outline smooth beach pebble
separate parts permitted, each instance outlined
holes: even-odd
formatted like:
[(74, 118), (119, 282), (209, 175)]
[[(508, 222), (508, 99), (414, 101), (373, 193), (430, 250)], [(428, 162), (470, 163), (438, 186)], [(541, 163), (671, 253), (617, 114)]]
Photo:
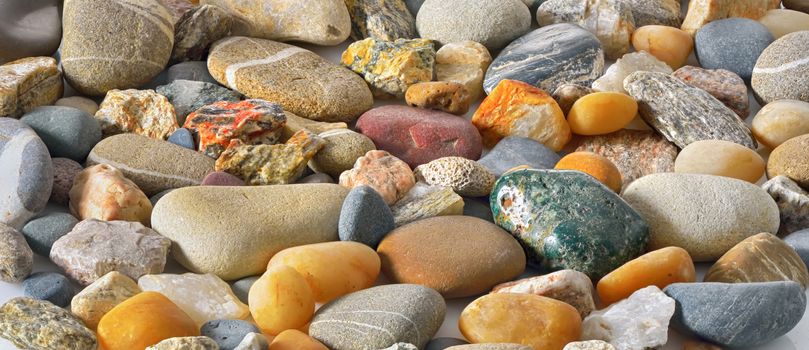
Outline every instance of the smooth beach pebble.
[(31, 275), (23, 281), (22, 285), (24, 294), (29, 297), (41, 300), (45, 300), (50, 302), (57, 306), (64, 307), (68, 306), (75, 293), (69, 280), (63, 274), (52, 272), (38, 272)]
[(674, 167), (675, 173), (685, 173), (715, 175), (729, 177), (755, 183), (764, 175), (765, 167), (765, 162), (757, 152), (751, 149), (732, 142), (719, 140), (702, 140), (690, 144), (681, 150), (676, 159)]
[(638, 51), (642, 50), (647, 52), (669, 65), (673, 69), (677, 69), (685, 65), (694, 47), (693, 39), (689, 33), (674, 27), (659, 25), (650, 25), (637, 28), (632, 35), (632, 46)]
[(705, 276), (705, 282), (717, 282), (736, 283), (782, 281), (795, 281), (805, 288), (809, 285), (809, 271), (799, 255), (793, 248), (775, 235), (768, 233), (761, 233), (744, 240), (732, 248), (719, 259), (708, 271)]
[(762, 17), (757, 20), (766, 27), (767, 27), (771, 34), (777, 39), (785, 35), (793, 32), (809, 30), (809, 14), (797, 11), (785, 9), (774, 9), (769, 11)]
[(269, 350), (329, 350), (323, 344), (306, 334), (298, 330), (291, 329), (282, 332), (273, 338), (272, 342), (270, 345)]
[(576, 101), (571, 108), (567, 116), (567, 120), (573, 133), (580, 135), (599, 135), (606, 134), (617, 131), (623, 128), (633, 120), (637, 114), (638, 110), (638, 104), (633, 98), (625, 94), (613, 92), (598, 92), (586, 95)]
[(269, 268), (251, 287), (248, 295), (250, 311), (256, 323), (263, 332), (270, 335), (277, 335), (285, 330), (303, 328), (311, 319), (315, 310), (315, 299), (310, 287), (303, 275), (290, 266), (278, 265)]
[(616, 166), (608, 159), (600, 155), (590, 152), (573, 152), (564, 157), (555, 165), (554, 169), (563, 170), (573, 170), (580, 171), (592, 176), (607, 187), (616, 192), (620, 193), (622, 186), (622, 175)]
[[(778, 146), (770, 155), (767, 165), (767, 174), (770, 179), (780, 175), (785, 175), (797, 183), (802, 187), (809, 188), (809, 155), (806, 151), (809, 146), (809, 134), (790, 139)], [(763, 231), (767, 233), (773, 231)]]
[(628, 297), (636, 291), (651, 285), (656, 286), (661, 289), (672, 283), (688, 283), (696, 281), (696, 274), (694, 264), (686, 250), (678, 247), (667, 247), (658, 250), (652, 251), (628, 262), (604, 277), (597, 283), (597, 291), (601, 301), (605, 304), (611, 304)]
[(767, 104), (757, 113), (752, 122), (752, 131), (757, 140), (771, 149), (775, 149), (783, 143), (792, 138), (806, 134), (809, 134), (809, 102), (794, 100), (779, 100)]

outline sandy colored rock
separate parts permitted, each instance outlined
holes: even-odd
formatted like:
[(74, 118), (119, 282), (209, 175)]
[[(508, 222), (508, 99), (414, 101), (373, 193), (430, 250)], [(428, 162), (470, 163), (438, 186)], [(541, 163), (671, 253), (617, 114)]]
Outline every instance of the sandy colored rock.
[(632, 35), (632, 46), (638, 51), (642, 50), (647, 52), (664, 62), (673, 69), (678, 69), (685, 65), (694, 48), (694, 41), (690, 34), (678, 28), (661, 25), (650, 25), (637, 28)]
[(49, 57), (28, 57), (0, 65), (0, 117), (17, 118), (39, 106), (50, 105), (57, 101), (62, 95), (63, 91), (62, 74), (58, 69), (56, 60)]
[(77, 96), (67, 97), (61, 98), (54, 103), (55, 106), (73, 107), (81, 110), (92, 116), (97, 112), (99, 106), (96, 102), (91, 99), (85, 97)]
[[(770, 155), (767, 165), (767, 173), (769, 179), (781, 175), (787, 176), (803, 188), (809, 188), (809, 155), (806, 151), (809, 146), (809, 134), (790, 139), (778, 146)], [(764, 232), (773, 232), (771, 231), (761, 231)]]
[(804, 31), (809, 30), (809, 14), (797, 11), (782, 9), (771, 9), (764, 16), (758, 19), (759, 22), (768, 28), (771, 34), (777, 39), (787, 34), (798, 31)]
[(210, 274), (200, 274), (187, 273), (183, 274), (151, 274), (143, 276), (138, 279), (138, 286), (144, 291), (151, 291), (160, 293), (168, 298), (179, 307), (200, 327), (208, 321), (223, 319), (231, 319), (235, 320), (248, 318), (249, 312), (248, 307), (240, 301), (232, 291), (229, 285), (217, 276)]
[(322, 343), (302, 332), (298, 330), (288, 330), (279, 334), (275, 337), (270, 345), (270, 350), (329, 350)]
[(709, 269), (704, 278), (705, 282), (743, 283), (756, 282), (785, 281), (796, 281), (805, 289), (809, 284), (809, 271), (795, 250), (775, 235), (765, 232), (750, 237), (737, 244), (726, 253)]
[(391, 206), (391, 210), (394, 217), (394, 222), (397, 227), (416, 221), (436, 216), (463, 215), (465, 203), (463, 198), (457, 194), (449, 187), (435, 186), (430, 186), (423, 182), (417, 182), (407, 193), (404, 197)]
[(87, 168), (77, 175), (74, 180), (74, 184), (70, 191), (70, 201), (69, 206), (72, 213), (80, 219), (95, 219), (107, 221), (116, 220), (135, 221), (149, 226), (152, 207), (147, 196), (131, 180), (127, 179), (121, 171), (112, 166), (105, 164), (99, 164)]
[(563, 350), (617, 350), (610, 343), (599, 340), (591, 340), (589, 341), (584, 341), (568, 343)]
[(320, 138), (307, 130), (301, 130), (291, 137), (285, 144), (273, 145), (262, 144), (254, 145), (245, 145), (240, 139), (231, 140), (228, 148), (224, 150), (217, 160), (215, 166), (215, 171), (223, 171), (237, 176), (245, 181), (249, 185), (269, 185), (293, 183), (301, 177), (307, 164), (324, 145), (324, 141)]
[(93, 350), (97, 349), (97, 340), (95, 334), (67, 311), (46, 301), (25, 297), (18, 297), (9, 300), (0, 307), (0, 337), (9, 341), (17, 347), (24, 349), (60, 349)]
[(146, 348), (146, 350), (219, 350), (220, 348), (214, 340), (203, 336), (196, 336), (194, 337), (177, 337), (166, 339)]
[(33, 251), (26, 242), (25, 237), (13, 227), (0, 223), (0, 281), (11, 283), (20, 283), (31, 274), (33, 265)]
[(487, 168), (475, 161), (460, 157), (444, 157), (422, 165), (416, 168), (414, 173), (418, 181), (423, 181), (430, 185), (444, 186), (452, 188), (455, 192), (463, 196), (476, 197), (481, 197), (488, 196), (495, 182), (496, 178)]
[(752, 122), (752, 131), (757, 140), (771, 149), (775, 149), (788, 140), (805, 134), (809, 134), (809, 102), (794, 100), (779, 100), (767, 104), (757, 113)]
[(134, 280), (127, 276), (117, 271), (111, 271), (95, 281), (73, 297), (70, 306), (71, 313), (82, 321), (90, 329), (95, 330), (101, 318), (114, 307), (142, 291)]
[(393, 204), (403, 197), (415, 184), (415, 178), (413, 173), (408, 165), (399, 159), (384, 151), (373, 150), (368, 152), (364, 156), (357, 159), (353, 169), (347, 171), (340, 175), (339, 181), (340, 185), (350, 189), (362, 185), (368, 186), (376, 190), (389, 205)]
[(519, 293), (532, 294), (558, 300), (566, 303), (576, 308), (582, 319), (588, 315), (596, 308), (593, 296), (594, 292), (592, 281), (586, 274), (573, 270), (568, 270), (559, 271), (544, 275), (522, 279), (497, 285), (492, 289), (491, 293)]
[(703, 140), (692, 143), (681, 150), (675, 162), (674, 171), (678, 173), (707, 174), (735, 178), (755, 184), (764, 175), (765, 167), (765, 162), (757, 152), (748, 148), (732, 142), (719, 140)]
[(537, 12), (537, 20), (540, 26), (546, 26), (558, 23), (576, 23), (594, 34), (600, 40), (607, 59), (617, 59), (630, 50), (630, 37), (635, 28), (635, 23), (630, 4), (620, 0), (588, 0), (584, 1), (574, 0), (549, 0), (542, 3)]
[(411, 106), (428, 109), (434, 109), (457, 115), (464, 115), (469, 110), (469, 106), (472, 101), (470, 96), (463, 84), (452, 82), (438, 82), (425, 82), (414, 84), (408, 88), (405, 96), (407, 104)]
[(444, 44), (436, 53), (436, 63), (434, 69), (437, 82), (438, 81), (456, 82), (462, 84), (470, 95), (471, 101), (478, 101), (483, 94), (483, 88), (482, 86), (485, 73), (492, 61), (492, 57), (487, 48), (481, 44), (473, 41), (463, 41)]
[(684, 20), (681, 28), (693, 36), (703, 26), (711, 21), (728, 18), (739, 17), (754, 19), (758, 19), (766, 14), (768, 10), (778, 8), (780, 4), (780, 0), (696, 0), (689, 2), (688, 11)]
[(385, 98), (394, 97), (400, 98), (404, 96), (409, 87), (415, 84), (432, 80), (435, 61), (435, 50), (432, 40), (422, 39), (385, 41), (372, 38), (368, 38), (363, 40), (352, 43), (342, 55), (341, 64), (364, 77), (377, 97)]
[(594, 92), (591, 88), (584, 86), (573, 84), (565, 84), (560, 86), (553, 92), (552, 96), (562, 110), (565, 115), (569, 113), (573, 105), (581, 98)]
[(99, 121), (105, 136), (126, 133), (133, 133), (160, 140), (164, 140), (178, 128), (174, 107), (165, 96), (158, 94), (153, 90), (110, 90), (95, 115), (95, 119)]
[(779, 100), (800, 100), (809, 103), (809, 31), (801, 31), (788, 34), (776, 40), (766, 47), (756, 61), (751, 80), (751, 85), (755, 97), (761, 105)]
[(366, 136), (348, 129), (335, 129), (321, 133), (318, 135), (324, 142), (324, 146), (308, 163), (310, 168), (317, 173), (325, 173), (334, 178), (338, 178), (345, 171), (352, 169), (356, 160), (363, 156), (368, 152), (376, 149), (372, 140)]

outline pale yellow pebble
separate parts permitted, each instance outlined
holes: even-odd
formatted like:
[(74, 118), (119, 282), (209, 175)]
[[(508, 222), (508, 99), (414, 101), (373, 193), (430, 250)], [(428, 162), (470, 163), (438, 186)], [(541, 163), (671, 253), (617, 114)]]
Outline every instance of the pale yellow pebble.
[(636, 51), (644, 50), (667, 64), (675, 70), (685, 65), (694, 47), (694, 43), (691, 35), (680, 29), (672, 27), (659, 25), (649, 25), (638, 28), (632, 35), (632, 44)]
[(797, 11), (784, 9), (774, 9), (769, 11), (762, 17), (757, 20), (766, 27), (776, 39), (793, 32), (809, 30), (809, 14)]
[(755, 183), (764, 175), (765, 163), (759, 154), (749, 148), (732, 142), (720, 140), (702, 140), (690, 144), (681, 151), (675, 161), (675, 173), (685, 173), (715, 175), (733, 178)]
[(793, 100), (778, 100), (765, 105), (754, 118), (752, 122), (752, 131), (757, 140), (771, 149), (774, 149), (789, 139), (809, 133), (809, 103), (803, 101)]

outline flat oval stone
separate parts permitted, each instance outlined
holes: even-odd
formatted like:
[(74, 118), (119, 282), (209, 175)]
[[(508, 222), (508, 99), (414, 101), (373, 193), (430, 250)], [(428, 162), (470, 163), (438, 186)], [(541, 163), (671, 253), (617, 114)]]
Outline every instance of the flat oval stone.
[(395, 228), (393, 213), (382, 197), (373, 189), (367, 186), (359, 186), (352, 189), (348, 194), (342, 206), (339, 222), (338, 233), (341, 240), (359, 242), (375, 249), (385, 236)]
[(713, 261), (744, 239), (761, 232), (777, 232), (780, 220), (778, 207), (769, 195), (756, 185), (741, 180), (711, 175), (664, 173), (650, 175), (637, 180), (624, 190), (623, 197), (630, 205), (642, 215), (649, 224), (651, 237), (648, 248), (654, 250), (670, 246), (676, 246), (686, 249), (695, 262)]
[(73, 215), (66, 213), (51, 213), (30, 221), (25, 225), (21, 231), (32, 250), (36, 253), (42, 256), (48, 257), (52, 246), (59, 238), (69, 233), (79, 221)]
[(23, 225), (45, 207), (50, 196), (53, 183), (53, 166), (46, 146), (31, 128), (17, 120), (9, 118), (0, 118), (0, 162), (3, 166), (0, 171), (0, 183), (4, 184), (0, 189), (0, 223), (6, 224), (17, 229), (21, 229)]
[(611, 304), (631, 296), (635, 292), (652, 285), (662, 288), (674, 283), (692, 283), (696, 281), (696, 274), (694, 264), (687, 251), (678, 247), (666, 247), (645, 254), (625, 264), (606, 275), (597, 284), (597, 289), (600, 300), (606, 304)]
[(519, 80), (549, 92), (566, 83), (572, 83), (588, 86), (604, 73), (604, 53), (598, 40), (593, 34), (575, 24), (562, 23), (547, 26), (534, 30), (511, 42), (494, 60), (487, 70), (484, 82), (484, 90), (489, 94), (502, 79)]
[[(809, 188), (809, 157), (806, 151), (809, 140), (809, 135), (803, 135), (788, 140), (772, 151), (768, 160), (767, 167), (767, 174), (770, 179), (780, 175), (787, 176), (802, 187)], [(763, 231), (767, 233), (773, 231)]]
[(767, 27), (771, 34), (777, 39), (785, 35), (793, 32), (809, 30), (809, 14), (797, 11), (782, 9), (774, 9), (767, 12), (766, 15), (758, 19), (760, 23)]
[(722, 176), (739, 179), (755, 184), (764, 174), (765, 168), (765, 162), (757, 152), (751, 149), (732, 142), (720, 140), (702, 140), (690, 144), (681, 150), (675, 162), (675, 172), (681, 173), (704, 174)]
[[(153, 210), (152, 228), (173, 241), (172, 253), (175, 259), (191, 271), (199, 273), (212, 273), (226, 280), (230, 280), (258, 274), (264, 271), (270, 259), (275, 253), (292, 246), (337, 240), (337, 228), (341, 206), (349, 190), (337, 185), (325, 184), (223, 187), (192, 187), (177, 189), (161, 199)], [(227, 203), (222, 202), (221, 198), (231, 198)]]
[(413, 168), (439, 158), (454, 156), (477, 160), (482, 152), (482, 141), (477, 129), (467, 120), (444, 112), (427, 110), (406, 106), (389, 105), (372, 109), (361, 116), (357, 123), (357, 130), (372, 139), (378, 149), (387, 151), (404, 161)]
[(333, 129), (319, 134), (318, 136), (324, 140), (324, 146), (308, 163), (309, 167), (314, 171), (320, 173), (325, 173), (334, 178), (339, 178), (344, 171), (352, 169), (354, 164), (357, 160), (368, 152), (376, 149), (372, 140), (366, 136), (348, 129)]
[[(360, 348), (382, 349), (399, 342), (408, 342), (422, 349), (438, 330), (444, 319), (446, 307), (444, 300), (438, 292), (424, 286), (409, 284), (392, 284), (370, 288), (347, 295), (321, 307), (317, 312), (309, 327), (309, 334), (332, 350), (354, 350)], [(357, 332), (357, 329), (346, 327), (347, 322), (361, 328), (363, 332)]]
[(59, 273), (53, 272), (38, 272), (31, 275), (23, 281), (22, 285), (24, 295), (31, 298), (48, 301), (59, 307), (65, 307), (69, 305), (73, 297), (76, 293), (67, 277)]
[(560, 159), (559, 155), (541, 143), (530, 138), (517, 136), (508, 136), (499, 141), (492, 150), (479, 160), (478, 162), (489, 169), (497, 178), (516, 166), (525, 165), (535, 169), (552, 169)]
[(372, 107), (373, 99), (369, 88), (362, 78), (345, 68), (332, 64), (312, 52), (293, 46), (268, 40), (235, 36), (223, 39), (213, 44), (208, 60), (208, 70), (218, 82), (251, 98), (264, 99), (281, 104), (285, 110), (316, 121), (337, 121), (350, 122)]
[(671, 322), (676, 329), (691, 333), (718, 345), (730, 347), (753, 346), (765, 344), (787, 333), (797, 325), (803, 316), (806, 308), (807, 298), (801, 285), (792, 281), (780, 282), (746, 283), (680, 283), (669, 285), (664, 292), (676, 301), (676, 310)]
[(809, 134), (809, 102), (793, 100), (779, 100), (767, 104), (761, 108), (752, 121), (752, 129), (753, 133), (759, 142), (773, 150), (788, 140), (802, 135)]
[(665, 73), (639, 71), (629, 75), (624, 81), (624, 86), (630, 95), (637, 100), (643, 120), (679, 147), (683, 148), (695, 141), (710, 139), (717, 139), (735, 142), (752, 149), (757, 149), (757, 144), (750, 130), (735, 113), (706, 91), (689, 85), (675, 77)]
[(769, 103), (778, 100), (789, 99), (809, 102), (809, 31), (800, 31), (783, 36), (768, 46), (759, 57), (754, 68), (751, 83), (755, 95), (761, 104)]
[[(113, 89), (136, 88), (146, 83), (163, 71), (170, 58), (174, 42), (174, 32), (172, 15), (161, 1), (155, 0), (108, 2), (98, 2), (91, 0), (71, 0), (64, 3), (63, 18), (64, 35), (61, 50), (61, 61), (66, 80), (83, 95), (100, 96)], [(98, 40), (97, 33), (108, 33), (104, 40)]]
[(591, 313), (596, 307), (593, 296), (594, 294), (593, 283), (587, 275), (578, 271), (568, 269), (554, 272), (549, 274), (527, 278), (501, 284), (496, 286), (492, 289), (491, 293), (521, 293), (532, 294), (558, 300), (566, 303), (574, 307), (579, 313), (582, 319)]
[(756, 61), (767, 46), (774, 41), (773, 36), (765, 26), (755, 20), (744, 18), (729, 18), (711, 22), (704, 26), (696, 33), (695, 42), (695, 52), (702, 67), (708, 69), (724, 69), (735, 73), (747, 81), (751, 78)]
[(200, 185), (205, 176), (214, 169), (215, 160), (199, 152), (159, 140), (133, 134), (122, 134), (106, 138), (97, 144), (88, 156), (87, 165), (108, 164), (117, 168), (129, 179), (133, 181), (148, 197), (168, 189)]
[(29, 276), (32, 270), (33, 262), (33, 253), (30, 247), (26, 244), (23, 235), (13, 228), (4, 224), (0, 223), (0, 281), (11, 283), (17, 283)]
[(18, 297), (10, 300), (0, 307), (0, 337), (7, 339), (20, 348), (26, 349), (43, 348), (61, 349), (92, 350), (97, 349), (97, 342), (95, 334), (85, 326), (68, 311), (48, 302), (25, 297)]
[(704, 278), (704, 282), (748, 283), (746, 282), (795, 281), (805, 288), (809, 285), (809, 272), (800, 257), (795, 250), (775, 235), (766, 232), (749, 237), (732, 248), (726, 253), (709, 269)]
[(691, 66), (685, 66), (674, 72), (674, 76), (684, 81), (690, 85), (704, 90), (708, 92), (732, 110), (740, 117), (744, 120), (749, 114), (749, 107), (748, 89), (741, 77), (737, 74), (728, 70), (720, 69), (712, 70)]
[(423, 285), (434, 289), (447, 298), (456, 298), (476, 295), (490, 290), (496, 284), (511, 280), (521, 274), (525, 268), (525, 255), (520, 246), (510, 235), (495, 225), (480, 219), (464, 216), (440, 216), (414, 222), (398, 228), (390, 233), (380, 244), (378, 250), (385, 275), (397, 283), (411, 283)]
[(490, 50), (496, 50), (502, 48), (514, 39), (527, 32), (531, 26), (531, 15), (526, 6), (519, 0), (509, 0), (494, 2), (483, 0), (462, 0), (458, 1), (426, 0), (419, 10), (416, 22), (419, 34), (424, 38), (434, 40), (442, 45), (454, 42), (469, 40), (483, 44)]
[(507, 173), (499, 178), (490, 197), (492, 211), (497, 224), (513, 234), (527, 251), (529, 265), (538, 265), (552, 270), (573, 269), (583, 272), (596, 279), (643, 253), (649, 238), (649, 227), (643, 217), (611, 190), (590, 176), (577, 171), (537, 170), (530, 169)]
[[(8, 2), (0, 3), (0, 39), (0, 64), (26, 57), (43, 56), (50, 56), (56, 52), (60, 45), (62, 34), (62, 29), (60, 12), (61, 2), (57, 0), (36, 0), (38, 1)], [(31, 26), (32, 22), (36, 24), (35, 28)]]
[(72, 96), (70, 97), (65, 97), (61, 98), (54, 103), (55, 106), (72, 107), (83, 111), (88, 114), (92, 116), (98, 111), (99, 107), (98, 103), (91, 99), (85, 97), (77, 96)]
[(91, 150), (101, 139), (102, 135), (101, 126), (93, 117), (78, 109), (69, 107), (44, 106), (37, 108), (23, 116), (21, 121), (33, 129), (47, 146), (51, 157), (64, 157), (72, 159), (78, 162), (83, 162)]

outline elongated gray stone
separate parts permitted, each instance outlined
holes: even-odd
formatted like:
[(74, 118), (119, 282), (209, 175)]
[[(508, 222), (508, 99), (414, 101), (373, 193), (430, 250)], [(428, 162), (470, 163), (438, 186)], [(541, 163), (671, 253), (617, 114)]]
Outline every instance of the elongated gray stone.
[(785, 176), (781, 175), (771, 179), (761, 187), (772, 196), (779, 208), (781, 223), (778, 234), (785, 235), (797, 231), (809, 228), (809, 192), (800, 187), (797, 183)]
[(0, 185), (0, 222), (19, 230), (29, 220), (45, 207), (50, 196), (53, 182), (53, 165), (46, 146), (33, 130), (19, 120), (8, 118), (0, 118)]
[(679, 147), (683, 148), (696, 141), (718, 139), (737, 143), (755, 150), (758, 145), (747, 125), (731, 110), (706, 91), (689, 85), (674, 76), (662, 73), (641, 71), (629, 75), (624, 82), (624, 87), (631, 96), (637, 100), (642, 118), (653, 128)]
[(630, 45), (630, 37), (635, 28), (635, 23), (630, 6), (621, 0), (550, 0), (543, 3), (539, 8), (537, 14), (537, 20), (541, 27), (557, 23), (575, 23), (586, 29), (598, 37), (608, 58), (616, 59), (628, 52)]

